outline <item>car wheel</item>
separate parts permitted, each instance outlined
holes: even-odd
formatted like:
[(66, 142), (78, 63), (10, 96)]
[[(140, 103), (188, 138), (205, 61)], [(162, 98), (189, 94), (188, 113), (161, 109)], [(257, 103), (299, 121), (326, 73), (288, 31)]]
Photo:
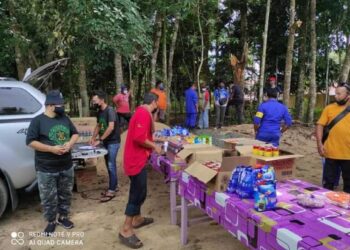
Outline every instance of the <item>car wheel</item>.
[(7, 205), (8, 199), (8, 191), (5, 183), (3, 179), (1, 177), (0, 180), (0, 218), (1, 216), (5, 210)]

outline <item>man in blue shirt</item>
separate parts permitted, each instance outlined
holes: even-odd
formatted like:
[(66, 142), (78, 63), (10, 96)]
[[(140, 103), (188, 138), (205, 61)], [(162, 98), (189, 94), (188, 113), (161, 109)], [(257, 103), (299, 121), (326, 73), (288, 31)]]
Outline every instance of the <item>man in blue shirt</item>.
[[(292, 120), (290, 115), (286, 106), (282, 104), (277, 101), (277, 92), (269, 88), (266, 93), (268, 100), (259, 105), (258, 110), (254, 118), (254, 128), (257, 140), (260, 140), (269, 143), (273, 144), (274, 146), (278, 146), (281, 133), (285, 132), (292, 124)], [(284, 122), (282, 125), (282, 119)]]
[(188, 88), (185, 92), (185, 98), (186, 114), (186, 118), (185, 125), (186, 127), (191, 129), (195, 127), (196, 126), (196, 122), (198, 110), (198, 96), (196, 90), (196, 84), (193, 83), (190, 88)]
[(219, 87), (219, 88), (214, 91), (214, 95), (216, 114), (216, 125), (215, 129), (221, 128), (221, 127), (224, 123), (224, 119), (227, 105), (228, 103), (229, 97), (229, 93), (223, 82), (220, 82)]

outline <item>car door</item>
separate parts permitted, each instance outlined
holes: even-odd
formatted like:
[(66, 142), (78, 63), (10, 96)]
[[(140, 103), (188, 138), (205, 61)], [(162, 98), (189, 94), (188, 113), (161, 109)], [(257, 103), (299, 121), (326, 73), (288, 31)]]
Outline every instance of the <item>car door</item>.
[(41, 92), (27, 84), (22, 82), (1, 82), (0, 85), (0, 168), (8, 174), (11, 180), (13, 185), (16, 189), (24, 187), (32, 183), (35, 179), (34, 156), (34, 151), (28, 147), (27, 147), (25, 142), (27, 130), (32, 119), (37, 115), (44, 112), (44, 103), (45, 97)]

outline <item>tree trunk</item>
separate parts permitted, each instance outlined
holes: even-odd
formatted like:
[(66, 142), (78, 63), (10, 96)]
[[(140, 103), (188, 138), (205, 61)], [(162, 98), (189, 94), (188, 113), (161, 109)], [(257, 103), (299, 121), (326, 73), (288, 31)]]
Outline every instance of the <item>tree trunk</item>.
[(163, 21), (162, 44), (162, 75), (163, 83), (164, 83), (167, 90), (169, 91), (167, 81), (168, 78), (167, 73), (167, 36), (166, 38), (167, 32), (166, 22), (166, 18), (165, 16)]
[(266, 55), (267, 39), (269, 22), (269, 18), (270, 10), (271, 0), (267, 0), (266, 6), (265, 23), (263, 37), (263, 48), (261, 62), (259, 86), (259, 103), (261, 103), (263, 99), (263, 88), (265, 76), (265, 69)]
[(79, 63), (79, 76), (78, 81), (80, 94), (82, 101), (82, 115), (83, 117), (87, 117), (90, 115), (89, 112), (89, 99), (87, 91), (87, 84), (86, 69), (85, 58), (82, 56), (81, 55), (78, 59)]
[(197, 84), (198, 96), (202, 95), (201, 94), (200, 89), (200, 76), (203, 64), (204, 56), (204, 39), (202, 27), (201, 21), (200, 4), (201, 1), (200, 0), (198, 1), (197, 10), (197, 17), (199, 30), (200, 34), (201, 42), (201, 52), (200, 63), (197, 72)]
[(160, 41), (162, 33), (162, 15), (159, 13), (157, 13), (156, 16), (156, 20), (155, 24), (156, 28), (156, 33), (154, 39), (153, 50), (152, 54), (151, 67), (151, 82), (152, 86), (154, 86), (156, 82), (156, 67), (158, 54), (160, 45)]
[(310, 98), (308, 112), (308, 116), (307, 123), (312, 124), (314, 120), (314, 110), (316, 102), (316, 56), (317, 50), (316, 29), (316, 0), (311, 0), (310, 11), (311, 17), (310, 15), (311, 25), (311, 59), (310, 80), (310, 88), (309, 92), (310, 94)]
[(19, 80), (21, 81), (23, 79), (25, 72), (25, 67), (23, 61), (22, 53), (20, 48), (16, 43), (15, 48), (15, 58), (17, 71), (18, 79)]
[(294, 38), (295, 32), (295, 23), (294, 25), (295, 19), (295, 0), (290, 0), (290, 4), (289, 13), (290, 14), (289, 21), (289, 31), (287, 49), (286, 55), (286, 59), (284, 75), (284, 86), (283, 97), (284, 103), (288, 108), (289, 104), (290, 90), (291, 81), (291, 77), (293, 62), (293, 53), (295, 37)]
[(116, 89), (117, 93), (119, 92), (121, 85), (122, 84), (124, 83), (123, 76), (122, 60), (122, 56), (119, 53), (115, 52), (114, 55), (114, 61), (115, 73)]
[(240, 19), (241, 33), (240, 39), (241, 57), (239, 67), (240, 74), (238, 77), (238, 82), (241, 86), (242, 90), (244, 90), (244, 72), (248, 57), (248, 9), (248, 5), (247, 0), (243, 0), (241, 4), (240, 9), (241, 21)]
[(167, 112), (168, 116), (167, 117), (167, 124), (170, 124), (171, 101), (170, 98), (170, 91), (172, 88), (173, 68), (173, 61), (177, 38), (179, 27), (180, 18), (180, 14), (178, 12), (175, 17), (174, 30), (172, 37), (169, 53), (168, 64), (168, 77), (167, 84), (168, 82), (167, 101), (168, 99)]
[(129, 75), (129, 79), (130, 93), (132, 93), (131, 104), (130, 102), (131, 111), (133, 111), (134, 110), (136, 105), (135, 98), (135, 83), (133, 79), (132, 64), (132, 59), (129, 59), (128, 62)]
[(305, 66), (307, 57), (306, 48), (307, 36), (309, 20), (309, 1), (306, 1), (306, 6), (305, 4), (303, 13), (304, 23), (302, 29), (301, 46), (300, 44), (299, 58), (298, 65), (299, 63), (298, 84), (295, 106), (295, 116), (297, 120), (302, 121), (304, 117), (304, 112), (303, 108), (305, 88)]
[(346, 82), (348, 80), (350, 68), (350, 43), (348, 40), (348, 45), (345, 58), (342, 67), (341, 72), (339, 78), (339, 82)]

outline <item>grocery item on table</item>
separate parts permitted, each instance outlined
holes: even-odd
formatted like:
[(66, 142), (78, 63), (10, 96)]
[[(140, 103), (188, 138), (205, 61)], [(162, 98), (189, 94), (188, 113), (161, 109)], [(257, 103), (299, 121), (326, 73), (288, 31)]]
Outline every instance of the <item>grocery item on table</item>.
[(320, 197), (316, 197), (315, 195), (311, 194), (301, 194), (297, 195), (297, 203), (302, 206), (304, 207), (311, 208), (320, 208), (324, 207), (324, 199), (323, 199)]
[(257, 168), (253, 170), (255, 182), (254, 189), (254, 208), (260, 212), (275, 209), (277, 201), (276, 188), (276, 179), (275, 172), (273, 167), (268, 165), (264, 165)]
[(237, 188), (238, 186), (238, 182), (240, 175), (243, 170), (244, 166), (237, 166), (233, 171), (231, 177), (231, 178), (227, 187), (226, 193), (232, 193), (230, 194), (236, 193)]
[(331, 192), (327, 192), (326, 195), (328, 202), (329, 202), (335, 205), (339, 206), (343, 208), (349, 209), (350, 207), (350, 194), (344, 192), (340, 192), (330, 191)]
[(267, 184), (259, 184), (255, 185), (254, 190), (254, 207), (256, 211), (261, 212), (274, 209), (276, 206), (277, 201), (276, 188), (276, 183), (271, 182)]
[(255, 183), (254, 177), (253, 170), (251, 166), (248, 167), (244, 168), (243, 169), (243, 170), (239, 177), (238, 182), (238, 186), (236, 192), (240, 198), (253, 198), (254, 186), (254, 181)]
[(268, 146), (254, 145), (252, 150), (253, 154), (253, 155), (269, 157), (274, 157), (279, 156), (279, 151), (278, 147)]

